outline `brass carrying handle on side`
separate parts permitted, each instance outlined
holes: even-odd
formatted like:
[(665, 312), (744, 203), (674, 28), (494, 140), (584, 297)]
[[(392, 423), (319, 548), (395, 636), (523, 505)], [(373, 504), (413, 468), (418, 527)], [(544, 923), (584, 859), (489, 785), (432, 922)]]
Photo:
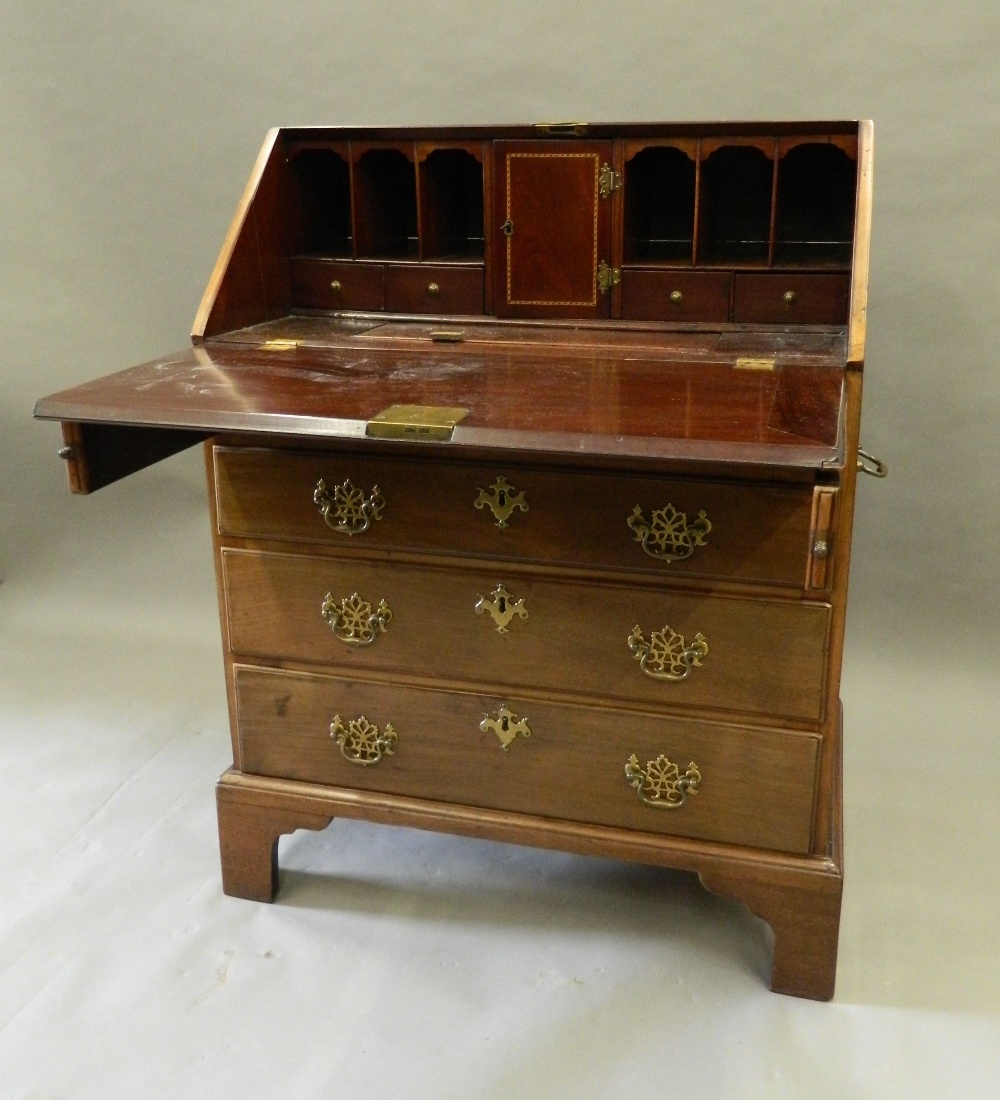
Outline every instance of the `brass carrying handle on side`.
[(858, 471), (877, 478), (886, 478), (888, 474), (888, 467), (887, 463), (870, 454), (859, 446), (858, 450), (857, 467)]

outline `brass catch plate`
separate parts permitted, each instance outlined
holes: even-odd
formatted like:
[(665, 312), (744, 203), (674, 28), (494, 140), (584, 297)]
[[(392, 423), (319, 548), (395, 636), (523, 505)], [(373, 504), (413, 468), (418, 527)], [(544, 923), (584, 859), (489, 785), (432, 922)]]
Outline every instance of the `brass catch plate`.
[(302, 340), (298, 339), (280, 338), (266, 340), (261, 346), (260, 344), (260, 350), (277, 351), (286, 351), (293, 350), (302, 344)]
[(736, 359), (735, 364), (735, 369), (750, 370), (760, 370), (773, 371), (775, 368), (775, 358), (771, 357), (741, 357)]
[(369, 437), (391, 439), (416, 439), (446, 441), (451, 439), (455, 427), (468, 413), (469, 409), (454, 407), (407, 405), (394, 405), (384, 410), (367, 422), (366, 433)]

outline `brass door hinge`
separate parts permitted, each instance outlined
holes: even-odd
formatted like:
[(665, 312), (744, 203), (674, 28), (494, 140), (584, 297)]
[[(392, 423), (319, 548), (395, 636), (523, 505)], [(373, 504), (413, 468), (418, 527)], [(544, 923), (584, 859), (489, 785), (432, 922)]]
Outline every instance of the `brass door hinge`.
[(601, 293), (605, 294), (609, 292), (611, 288), (620, 285), (621, 273), (620, 269), (609, 267), (606, 262), (602, 260), (599, 266), (597, 276), (597, 285)]
[(622, 188), (622, 182), (620, 174), (612, 169), (606, 162), (601, 167), (598, 180), (600, 198), (609, 198), (614, 191)]

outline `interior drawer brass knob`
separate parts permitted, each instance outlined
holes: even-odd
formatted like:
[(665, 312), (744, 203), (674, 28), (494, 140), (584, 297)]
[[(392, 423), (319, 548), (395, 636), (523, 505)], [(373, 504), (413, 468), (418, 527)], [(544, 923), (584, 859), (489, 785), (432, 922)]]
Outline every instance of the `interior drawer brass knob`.
[(330, 284), (331, 291), (335, 294), (339, 294), (342, 289), (342, 285), (340, 280), (333, 280)]
[(349, 479), (334, 487), (332, 492), (327, 490), (324, 480), (320, 478), (314, 490), (313, 499), (327, 525), (335, 532), (352, 536), (366, 531), (373, 520), (380, 520), (385, 503), (378, 486), (374, 485), (371, 494), (367, 495)]
[(634, 659), (639, 661), (642, 672), (655, 679), (674, 681), (684, 680), (689, 676), (693, 667), (700, 667), (709, 650), (708, 644), (701, 633), (696, 634), (691, 644), (687, 645), (683, 636), (666, 626), (661, 631), (653, 631), (647, 643), (638, 624), (628, 638), (628, 647)]
[(383, 732), (363, 715), (350, 720), (345, 728), (339, 715), (335, 715), (330, 727), (330, 735), (337, 743), (344, 758), (351, 763), (363, 766), (375, 765), (385, 756), (394, 755), (398, 737), (391, 723), (387, 723)]
[(688, 795), (698, 794), (698, 786), (701, 780), (701, 774), (696, 764), (691, 762), (684, 773), (680, 772), (679, 766), (662, 754), (646, 763), (645, 767), (641, 767), (637, 757), (633, 753), (625, 765), (625, 777), (637, 793), (640, 800), (646, 804), (661, 809), (679, 809), (686, 803)]
[(703, 546), (712, 526), (704, 510), (700, 511), (695, 519), (689, 523), (686, 513), (678, 510), (669, 502), (664, 508), (653, 510), (649, 522), (645, 518), (641, 506), (636, 505), (631, 516), (627, 520), (628, 526), (633, 530), (635, 541), (640, 542), (645, 553), (662, 561), (669, 562), (686, 559), (692, 555), (696, 547)]
[(428, 286), (427, 290), (430, 295), (435, 296), (439, 295), (440, 291), (440, 286), (435, 282), (431, 282)]
[(668, 297), (672, 304), (680, 304), (683, 300), (683, 293), (679, 290), (673, 290)]
[(506, 528), (509, 519), (515, 508), (525, 513), (529, 510), (524, 491), (518, 491), (505, 480), (504, 476), (499, 476), (487, 491), (479, 487), (478, 495), (474, 501), (474, 507), (479, 511), (487, 505), (495, 517), (496, 525), (502, 529)]
[(365, 646), (374, 643), (378, 635), (386, 632), (393, 614), (383, 599), (375, 609), (356, 593), (337, 601), (329, 591), (324, 598), (321, 610), (322, 617), (336, 637), (347, 645)]
[(784, 302), (789, 305), (795, 302), (797, 298), (797, 293), (793, 290), (788, 290), (784, 292), (783, 297)]

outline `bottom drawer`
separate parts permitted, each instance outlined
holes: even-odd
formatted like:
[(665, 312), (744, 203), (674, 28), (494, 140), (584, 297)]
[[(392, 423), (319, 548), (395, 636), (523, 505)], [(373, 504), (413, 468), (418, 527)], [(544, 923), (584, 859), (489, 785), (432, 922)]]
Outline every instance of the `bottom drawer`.
[(249, 773), (632, 829), (802, 853), (809, 851), (820, 738), (815, 735), (730, 726), (603, 709), (360, 682), (321, 675), (236, 666), (235, 687), (241, 769)]

